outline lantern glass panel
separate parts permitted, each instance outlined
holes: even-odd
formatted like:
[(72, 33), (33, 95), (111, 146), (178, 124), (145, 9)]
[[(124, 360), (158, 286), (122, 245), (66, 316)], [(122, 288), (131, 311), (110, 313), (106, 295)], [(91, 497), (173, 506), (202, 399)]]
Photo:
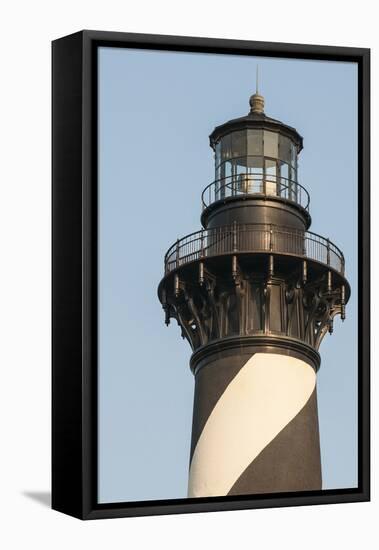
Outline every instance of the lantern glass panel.
[(249, 129), (247, 132), (247, 153), (250, 157), (250, 155), (263, 155), (263, 130), (255, 130)]
[(291, 143), (291, 165), (295, 168), (296, 168), (297, 160), (297, 150), (296, 146), (292, 141)]
[(264, 156), (267, 157), (278, 158), (278, 134), (274, 132), (268, 131), (264, 131)]
[(216, 144), (215, 151), (215, 166), (218, 167), (221, 161), (221, 143), (220, 141)]
[(275, 160), (265, 159), (265, 193), (271, 195), (277, 195), (277, 182), (276, 173), (277, 169)]
[(221, 141), (221, 160), (224, 161), (230, 159), (232, 155), (232, 144), (231, 135), (229, 134), (225, 136), (224, 136)]
[(287, 137), (280, 135), (279, 138), (279, 158), (286, 163), (289, 164), (291, 163), (291, 140)]
[(281, 184), (283, 185), (287, 185), (289, 177), (289, 168), (288, 164), (284, 163), (281, 163), (280, 166), (280, 170)]
[(289, 193), (289, 199), (294, 201), (297, 202), (298, 200), (298, 191), (297, 187), (295, 183), (297, 178), (296, 172), (296, 168), (292, 167), (290, 167), (290, 172)]
[(265, 159), (265, 172), (266, 178), (273, 181), (275, 180), (276, 182), (277, 167), (276, 162), (275, 160)]
[(247, 131), (239, 131), (231, 133), (232, 141), (232, 156), (238, 159), (246, 157), (247, 153)]

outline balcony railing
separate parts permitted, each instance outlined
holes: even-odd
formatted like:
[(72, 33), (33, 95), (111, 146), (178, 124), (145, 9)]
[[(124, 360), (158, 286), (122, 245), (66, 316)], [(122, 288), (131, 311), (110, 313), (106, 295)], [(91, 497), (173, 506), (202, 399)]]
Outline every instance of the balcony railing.
[(265, 197), (278, 197), (302, 206), (305, 210), (309, 210), (310, 197), (305, 188), (295, 181), (279, 176), (266, 174), (265, 176), (255, 173), (243, 173), (226, 177), (216, 180), (206, 187), (202, 194), (202, 204), (204, 209), (217, 201), (227, 199), (233, 197), (244, 197), (261, 195)]
[(240, 225), (234, 224), (230, 226), (223, 226), (199, 231), (188, 235), (172, 245), (165, 255), (165, 274), (169, 273), (177, 268), (194, 261), (206, 258), (237, 253), (260, 253), (264, 252), (282, 254), (295, 256), (316, 261), (326, 265), (344, 275), (345, 265), (344, 255), (340, 249), (330, 241), (317, 234), (269, 224), (246, 224)]

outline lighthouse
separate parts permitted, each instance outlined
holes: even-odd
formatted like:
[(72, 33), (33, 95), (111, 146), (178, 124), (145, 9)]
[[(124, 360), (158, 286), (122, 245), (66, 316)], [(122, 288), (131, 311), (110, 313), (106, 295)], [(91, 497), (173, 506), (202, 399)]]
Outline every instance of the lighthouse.
[(298, 179), (298, 157), (303, 147), (303, 139), (296, 129), (264, 114), (264, 98), (257, 92), (250, 97), (250, 109), (247, 115), (217, 126), (209, 137), (215, 160), (215, 179), (202, 192), (201, 229), (176, 241), (168, 250), (164, 259), (164, 275), (158, 287), (158, 295), (164, 309), (166, 324), (175, 318), (192, 350), (190, 365), (195, 382), (191, 447), (189, 465), (188, 497), (201, 497), (320, 490), (322, 485), (317, 399), (317, 375), (321, 362), (319, 350), (323, 336), (333, 332), (333, 318), (338, 315), (345, 319), (345, 307), (350, 295), (350, 287), (345, 275), (344, 253), (329, 239), (311, 232), (310, 195)]

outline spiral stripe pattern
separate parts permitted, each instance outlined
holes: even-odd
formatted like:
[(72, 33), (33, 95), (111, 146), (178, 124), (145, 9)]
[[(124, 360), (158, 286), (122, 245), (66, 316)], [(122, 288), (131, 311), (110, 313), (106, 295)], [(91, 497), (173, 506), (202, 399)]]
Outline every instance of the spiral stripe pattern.
[(192, 447), (189, 476), (188, 497), (196, 497), (288, 491), (321, 488), (321, 473), (316, 394), (316, 374), (312, 366), (298, 358), (274, 353), (254, 353), (246, 362), (246, 357), (241, 359), (242, 364), (229, 369), (227, 363), (205, 367), (199, 371), (196, 382)]

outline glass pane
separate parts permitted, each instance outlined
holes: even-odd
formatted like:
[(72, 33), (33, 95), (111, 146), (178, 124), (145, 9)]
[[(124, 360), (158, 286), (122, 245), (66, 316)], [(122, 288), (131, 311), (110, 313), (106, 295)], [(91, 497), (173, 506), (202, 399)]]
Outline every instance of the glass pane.
[(297, 172), (296, 168), (292, 167), (290, 167), (290, 179), (295, 182), (297, 181)]
[(297, 155), (297, 149), (295, 144), (291, 142), (291, 163), (293, 167), (296, 167)]
[(230, 178), (232, 174), (232, 165), (230, 161), (228, 161), (224, 163), (225, 169), (225, 179), (230, 179)]
[(280, 190), (279, 194), (284, 197), (288, 197), (289, 191), (289, 168), (288, 164), (280, 164)]
[(276, 178), (276, 161), (272, 160), (265, 159), (265, 173), (266, 177), (272, 180)]
[(225, 178), (226, 174), (226, 167), (228, 163), (222, 163), (220, 167), (220, 179), (218, 187), (218, 198), (223, 198), (225, 195), (225, 188), (224, 186), (226, 182)]
[(216, 144), (215, 151), (215, 166), (218, 167), (221, 161), (221, 143), (220, 141)]
[[(247, 172), (247, 176), (248, 177), (244, 179), (243, 183), (246, 184), (246, 179), (247, 179), (248, 183), (248, 193), (263, 193), (263, 157), (249, 157), (248, 160)], [(241, 179), (241, 185), (242, 187), (242, 177)]]
[(254, 192), (253, 187), (254, 182), (253, 177), (248, 174), (241, 174), (237, 177), (236, 182), (236, 188), (237, 194), (248, 194)]
[(297, 192), (297, 187), (295, 183), (296, 181), (296, 169), (292, 167), (290, 167), (290, 175), (289, 194), (289, 199), (294, 201), (296, 202), (298, 201)]
[(215, 171), (215, 180), (219, 180), (221, 176), (221, 168), (220, 166), (216, 166)]
[(225, 180), (225, 163), (222, 163), (220, 167), (220, 175), (219, 188), (221, 191), (223, 184), (224, 186)]
[(231, 164), (231, 178), (227, 180), (227, 184), (226, 193), (228, 197), (230, 194), (234, 194), (234, 191), (236, 183), (237, 165), (235, 160), (232, 160), (230, 164)]
[(247, 164), (248, 166), (249, 172), (258, 172), (263, 174), (263, 157), (249, 157), (248, 160)]
[(247, 167), (249, 163), (249, 161), (248, 157), (244, 156), (245, 157), (241, 157), (234, 159), (234, 163), (236, 167), (236, 172), (240, 173), (245, 172), (247, 171)]
[(247, 131), (239, 131), (231, 133), (232, 141), (232, 153), (233, 157), (237, 157), (238, 158), (242, 157), (246, 157), (247, 151)]
[(248, 168), (246, 158), (243, 161), (239, 159), (237, 163), (236, 161), (236, 172), (237, 174), (246, 173), (248, 172)]
[(222, 161), (224, 161), (231, 158), (231, 136), (232, 135), (228, 134), (221, 139), (221, 155)]
[(282, 184), (286, 185), (289, 177), (289, 168), (288, 164), (281, 164), (280, 169), (280, 175), (283, 181), (282, 180)]
[(264, 156), (269, 157), (278, 158), (278, 134), (274, 132), (266, 131), (264, 131)]
[(276, 161), (272, 160), (265, 159), (265, 190), (266, 194), (271, 195), (277, 195), (277, 189), (276, 166)]
[(288, 138), (284, 136), (280, 135), (279, 138), (279, 158), (285, 162), (289, 164), (291, 163), (291, 140)]
[(247, 132), (247, 155), (263, 155), (263, 130), (253, 130), (249, 129)]

